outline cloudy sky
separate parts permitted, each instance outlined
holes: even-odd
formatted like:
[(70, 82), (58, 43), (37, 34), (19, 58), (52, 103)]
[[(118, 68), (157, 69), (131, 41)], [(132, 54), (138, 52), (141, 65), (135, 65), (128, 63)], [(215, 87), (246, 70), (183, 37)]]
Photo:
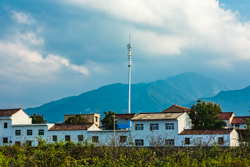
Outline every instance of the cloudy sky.
[(250, 13), (247, 8), (250, 4), (249, 0), (190, 0), (186, 1), (180, 0), (138, 0), (134, 1), (124, 0), (29, 0), (22, 1), (12, 0), (6, 1), (2, 0), (0, 6), (0, 108), (22, 107), (23, 108), (39, 106), (47, 102), (82, 93), (111, 83), (127, 83), (128, 74), (127, 63), (127, 46), (130, 34), (132, 35), (133, 53), (132, 83), (149, 82), (186, 72), (196, 72), (223, 82), (233, 89), (244, 88), (250, 84)]

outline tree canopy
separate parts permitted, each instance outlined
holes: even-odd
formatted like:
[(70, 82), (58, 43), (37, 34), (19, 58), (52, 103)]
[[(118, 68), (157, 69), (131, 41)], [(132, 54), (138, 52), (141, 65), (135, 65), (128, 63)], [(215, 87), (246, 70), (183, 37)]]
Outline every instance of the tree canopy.
[[(107, 112), (104, 112), (105, 116), (104, 117), (101, 121), (103, 126), (104, 126), (104, 129), (114, 129), (114, 120), (115, 112), (111, 111)], [(117, 129), (117, 126), (118, 128), (116, 117), (115, 119), (115, 129)]]
[(32, 124), (38, 124), (45, 123), (48, 121), (44, 119), (43, 115), (38, 115), (40, 114), (33, 113), (33, 115), (29, 117), (32, 118)]
[(225, 122), (219, 117), (218, 118), (217, 114), (222, 112), (220, 104), (215, 103), (208, 101), (207, 103), (205, 100), (201, 101), (202, 100), (198, 99), (196, 104), (193, 104), (191, 107), (190, 113), (189, 115), (192, 120), (193, 126), (194, 124), (193, 129), (221, 129), (224, 125)]
[(71, 123), (69, 124), (76, 123), (87, 123), (87, 119), (83, 117), (80, 115), (74, 115), (76, 116), (72, 116), (68, 118), (65, 122), (66, 123)]

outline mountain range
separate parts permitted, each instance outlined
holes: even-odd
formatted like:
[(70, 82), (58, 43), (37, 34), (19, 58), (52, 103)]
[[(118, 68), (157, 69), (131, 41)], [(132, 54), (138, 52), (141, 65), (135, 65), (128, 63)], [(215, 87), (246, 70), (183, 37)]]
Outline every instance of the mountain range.
[(249, 116), (250, 104), (250, 86), (246, 87), (246, 88), (238, 90), (234, 90), (222, 91), (215, 96), (213, 97), (203, 99), (214, 102), (219, 102), (217, 103), (221, 104), (223, 111), (232, 111), (238, 116)]
[[(209, 99), (213, 101), (231, 95), (223, 93), (232, 92), (228, 86), (214, 79), (205, 77), (204, 75), (200, 75), (192, 72), (184, 73), (171, 77), (169, 77), (163, 80), (158, 80), (154, 82), (133, 84), (131, 86), (131, 113), (148, 112), (160, 112), (169, 107), (175, 103), (182, 106), (189, 107), (199, 98), (208, 97), (213, 97), (216, 99)], [(117, 113), (128, 113), (128, 85), (126, 84), (117, 83), (104, 86), (98, 89), (86, 92), (76, 96), (67, 97), (59, 100), (50, 102), (38, 107), (25, 109), (25, 110), (30, 116), (34, 113), (41, 114), (50, 122), (58, 122), (63, 121), (63, 114), (70, 114), (99, 113), (102, 117), (104, 111), (114, 111)], [(231, 108), (229, 108), (230, 112)]]

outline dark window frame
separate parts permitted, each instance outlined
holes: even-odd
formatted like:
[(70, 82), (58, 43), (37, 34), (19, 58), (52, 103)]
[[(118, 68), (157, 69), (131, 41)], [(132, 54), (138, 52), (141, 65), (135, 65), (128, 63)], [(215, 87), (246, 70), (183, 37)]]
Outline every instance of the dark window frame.
[(135, 124), (135, 130), (143, 130), (144, 128), (144, 124)]
[(21, 130), (15, 130), (15, 136), (20, 136), (21, 134)]
[(53, 135), (52, 137), (53, 139), (52, 140), (56, 142), (57, 140), (57, 135)]
[(190, 145), (190, 138), (185, 138), (185, 145)]
[(8, 128), (8, 123), (6, 122), (4, 122), (4, 129)]
[(142, 139), (135, 139), (135, 146), (138, 147), (144, 146), (144, 140)]
[(235, 124), (235, 128), (238, 129), (239, 129), (240, 125), (241, 124)]
[(165, 130), (174, 130), (174, 123), (165, 123)]
[(38, 135), (41, 136), (45, 135), (44, 134), (44, 129), (39, 129), (38, 131)]
[(8, 137), (3, 137), (3, 144), (7, 144), (8, 142)]
[(70, 141), (71, 139), (70, 140), (70, 135), (65, 135), (65, 141)]
[(218, 145), (224, 145), (225, 141), (224, 142), (224, 137), (218, 137)]
[(150, 130), (159, 130), (159, 123), (151, 123), (150, 126)]
[(165, 145), (168, 146), (174, 146), (175, 142), (175, 140), (173, 139), (166, 139), (165, 141)]
[(83, 140), (83, 135), (78, 135), (78, 142), (82, 142)]
[(92, 136), (92, 142), (96, 143), (99, 142), (99, 136)]
[(33, 134), (33, 130), (32, 129), (28, 129), (27, 132), (27, 136), (32, 136)]

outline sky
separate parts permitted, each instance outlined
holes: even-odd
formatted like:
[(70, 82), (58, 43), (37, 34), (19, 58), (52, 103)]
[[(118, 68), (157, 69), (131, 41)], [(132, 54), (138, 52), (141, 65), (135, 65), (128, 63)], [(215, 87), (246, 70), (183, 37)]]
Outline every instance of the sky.
[(250, 12), (247, 8), (250, 4), (250, 0), (191, 0), (187, 1), (179, 0), (138, 0), (134, 1), (122, 0), (29, 0), (23, 1), (9, 0), (0, 0), (0, 108), (20, 108), (36, 107), (48, 102), (71, 96), (77, 95), (113, 83), (128, 83), (128, 69), (127, 46), (130, 34), (133, 47), (132, 70), (132, 83), (150, 82), (187, 72), (195, 72), (225, 83), (233, 89), (241, 89), (250, 85)]

